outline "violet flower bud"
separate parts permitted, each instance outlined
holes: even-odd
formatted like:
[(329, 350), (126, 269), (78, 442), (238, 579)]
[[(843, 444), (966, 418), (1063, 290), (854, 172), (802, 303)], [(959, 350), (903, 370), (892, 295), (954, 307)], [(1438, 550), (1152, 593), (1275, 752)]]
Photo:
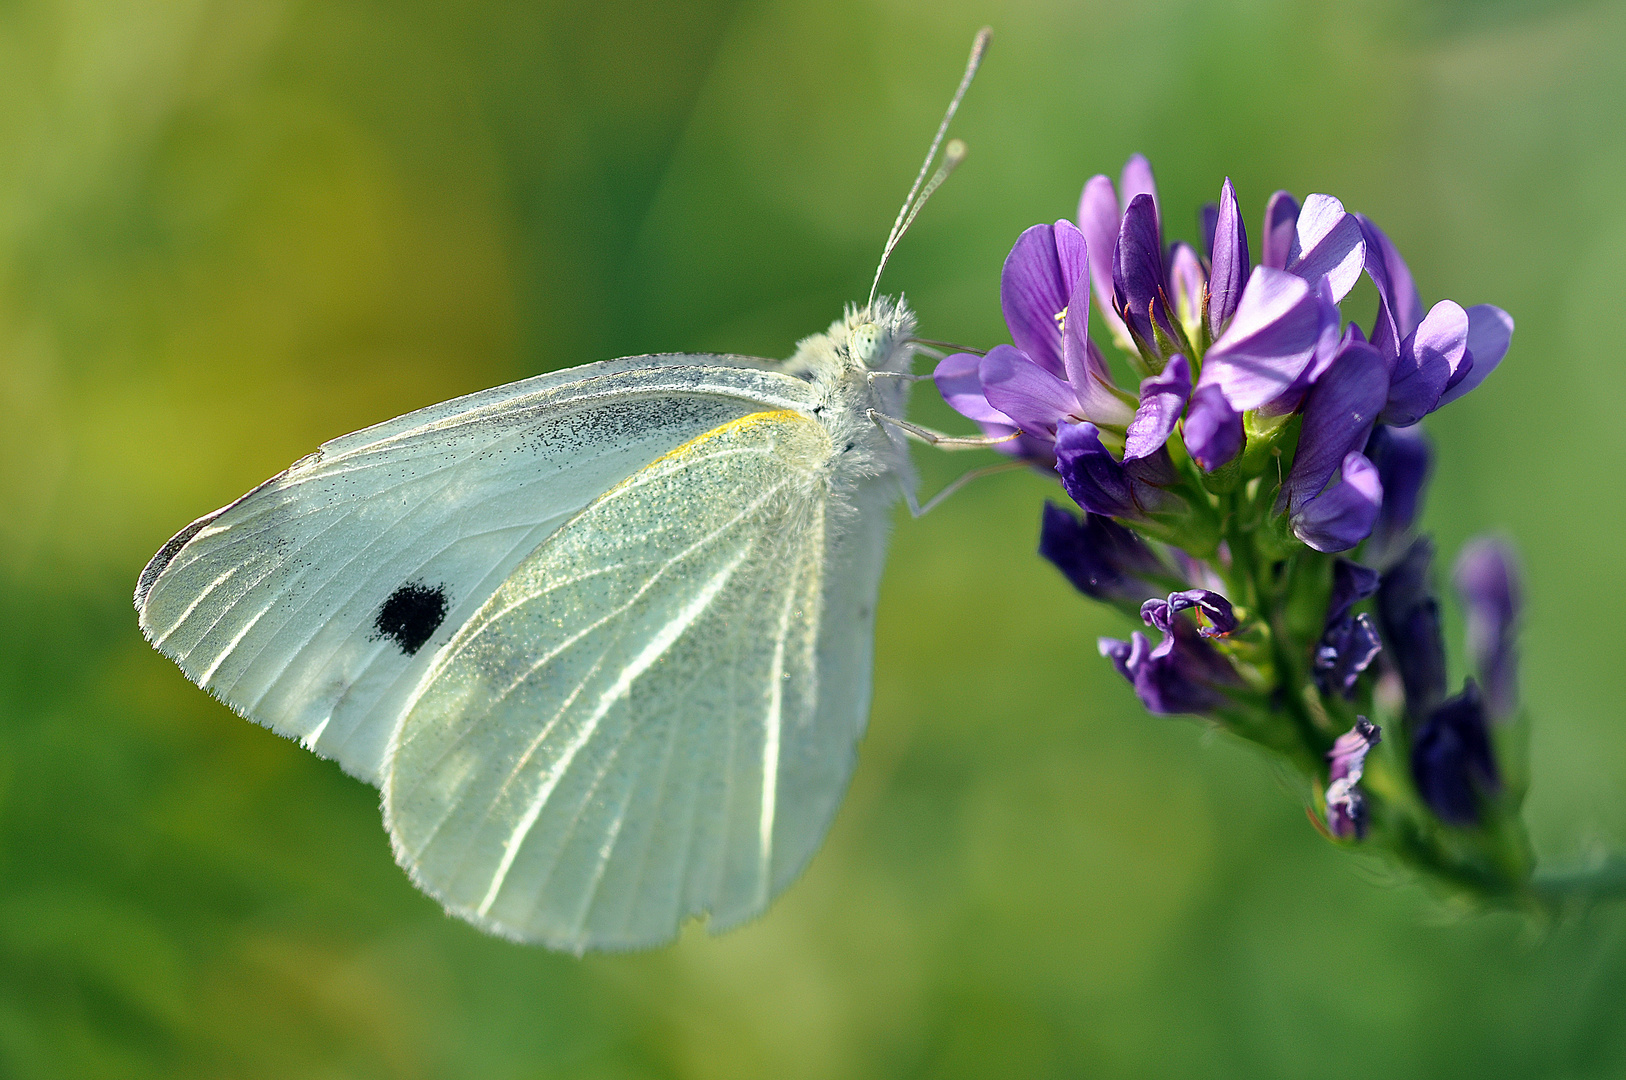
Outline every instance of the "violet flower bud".
[(1418, 728), (1412, 740), (1411, 757), (1412, 775), (1420, 796), (1441, 820), (1460, 826), (1471, 826), (1480, 822), (1482, 801), (1500, 790), (1500, 777), (1488, 731), (1487, 720), (1477, 687), (1470, 678), (1461, 693), (1437, 705)]
[(1510, 716), (1517, 708), (1515, 633), (1521, 602), (1520, 577), (1514, 552), (1505, 542), (1492, 538), (1480, 538), (1465, 545), (1457, 561), (1453, 578), (1466, 612), (1467, 646), (1484, 687), (1484, 705), (1492, 721)]
[(1138, 605), (1157, 591), (1149, 580), (1172, 577), (1174, 573), (1152, 549), (1134, 533), (1101, 514), (1085, 513), (1082, 522), (1072, 513), (1047, 501), (1043, 511), (1039, 553), (1054, 564), (1079, 591), (1097, 600)]
[(1383, 573), (1377, 593), (1377, 606), (1385, 655), (1398, 669), (1405, 691), (1407, 714), (1416, 721), (1429, 714), (1446, 694), (1446, 657), (1438, 604), (1429, 581), (1433, 554), (1432, 540), (1425, 536), (1415, 540), (1402, 560)]

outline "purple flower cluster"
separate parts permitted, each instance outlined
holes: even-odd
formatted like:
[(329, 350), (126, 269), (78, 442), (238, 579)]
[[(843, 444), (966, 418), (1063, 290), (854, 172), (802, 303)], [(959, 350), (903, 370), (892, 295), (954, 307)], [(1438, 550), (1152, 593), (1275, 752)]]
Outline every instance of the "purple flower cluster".
[[(1291, 756), (1317, 775), (1328, 833), (1354, 841), (1390, 826), (1412, 839), (1440, 826), (1487, 831), (1487, 806), (1506, 803), (1494, 729), (1517, 712), (1513, 636), (1519, 604), (1517, 573), (1507, 548), (1491, 541), (1470, 544), (1456, 570), (1477, 677), (1450, 695), (1440, 612), (1430, 581), (1432, 543), (1415, 531), (1433, 456), (1418, 420), (1472, 390), (1501, 362), (1514, 323), (1500, 308), (1440, 301), (1426, 311), (1404, 260), (1384, 232), (1328, 195), (1271, 195), (1253, 248), (1230, 180), (1200, 218), (1200, 246), (1168, 241), (1149, 163), (1131, 158), (1118, 184), (1096, 175), (1084, 187), (1076, 220), (1032, 226), (1020, 235), (1003, 266), (1000, 300), (1013, 344), (942, 358), (933, 377), (947, 403), (1003, 441), (999, 448), (1054, 473), (1084, 516), (1046, 504), (1039, 549), (1081, 592), (1139, 618), (1149, 629), (1098, 644), (1151, 713), (1201, 715)], [(1366, 715), (1382, 720), (1428, 819), (1419, 833), (1359, 786), (1381, 731)], [(1364, 273), (1376, 288), (1379, 308), (1369, 328), (1345, 320), (1339, 307)], [(1139, 384), (1126, 389), (1089, 332), (1092, 308)]]
[[(1008, 451), (1057, 469), (1070, 496), (1089, 512), (1143, 525), (1187, 513), (1177, 462), (1187, 458), (1210, 476), (1243, 457), (1252, 441), (1274, 450), (1289, 419), (1298, 421), (1297, 445), (1274, 508), (1300, 542), (1323, 552), (1347, 551), (1374, 533), (1384, 501), (1382, 472), (1365, 450), (1377, 423), (1403, 429), (1477, 386), (1499, 364), (1509, 345), (1513, 322), (1500, 308), (1442, 300), (1426, 312), (1405, 262), (1382, 230), (1329, 195), (1311, 195), (1302, 205), (1280, 190), (1267, 202), (1257, 265), (1253, 264), (1239, 203), (1229, 179), (1201, 218), (1204, 255), (1185, 242), (1166, 243), (1151, 167), (1138, 155), (1126, 164), (1119, 186), (1100, 174), (1085, 184), (1076, 221), (1032, 226), (1015, 242), (1001, 274), (1001, 305), (1014, 343), (985, 354), (956, 353), (941, 360), (934, 377), (947, 402), (996, 437), (1020, 433)], [(1136, 393), (1120, 388), (1087, 329), (1092, 295), (1100, 319), (1142, 379)], [(1380, 308), (1369, 333), (1343, 320), (1338, 306), (1365, 272), (1377, 288)]]

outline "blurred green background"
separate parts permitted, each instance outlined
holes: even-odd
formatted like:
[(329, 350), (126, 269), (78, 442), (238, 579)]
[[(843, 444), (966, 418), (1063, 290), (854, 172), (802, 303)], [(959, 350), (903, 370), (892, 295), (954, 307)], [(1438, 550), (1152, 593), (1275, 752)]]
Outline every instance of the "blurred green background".
[[(1197, 206), (1232, 175), (1253, 229), (1271, 190), (1329, 191), (1377, 218), (1408, 256), (1426, 298), (1500, 303), (1519, 320), (1512, 354), (1481, 391), (1429, 420), (1442, 452), (1428, 517), (1446, 552), (1487, 527), (1513, 535), (1528, 560), (1525, 691), (1536, 718), (1530, 824), (1542, 856), (1563, 862), (1626, 843), (1626, 674), (1619, 622), (1626, 605), (1626, 373), (1618, 344), (1626, 245), (1626, 4), (1612, 3), (1139, 0), (1135, 3), (857, 0), (473, 3), (259, 0), (19, 0), (0, 14), (0, 1077), (1617, 1077), (1626, 1074), (1626, 912), (1602, 909), (1555, 928), (1448, 914), (1422, 890), (1321, 841), (1267, 761), (1192, 724), (1149, 718), (1095, 652), (1094, 637), (1129, 627), (1076, 595), (1033, 552), (1044, 478), (1011, 474), (980, 482), (922, 521), (900, 521), (883, 590), (874, 714), (854, 784), (828, 841), (801, 882), (753, 926), (647, 954), (574, 959), (484, 938), (415, 891), (392, 861), (373, 789), (214, 703), (141, 641), (128, 599), (139, 568), (170, 534), (335, 435), (462, 392), (591, 359), (666, 349), (784, 354), (866, 290), (878, 248), (981, 23), (994, 24), (995, 46), (956, 126), (972, 153), (896, 255), (886, 283), (909, 294), (929, 337), (997, 344), (999, 264), (1021, 227), (1072, 214), (1083, 179), (1141, 149), (1154, 159), (1170, 231), (1193, 239)], [(927, 492), (955, 477), (968, 458), (920, 455)], [(957, 424), (922, 388), (916, 418)]]

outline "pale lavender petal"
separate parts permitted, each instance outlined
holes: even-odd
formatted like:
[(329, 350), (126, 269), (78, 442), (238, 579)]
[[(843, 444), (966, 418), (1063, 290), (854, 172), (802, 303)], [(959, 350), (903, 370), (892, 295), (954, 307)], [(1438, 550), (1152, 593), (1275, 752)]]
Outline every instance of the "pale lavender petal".
[(1109, 331), (1115, 339), (1127, 342), (1129, 338), (1123, 322), (1112, 308), (1113, 286), (1113, 259), (1120, 228), (1120, 205), (1111, 180), (1104, 175), (1097, 174), (1086, 183), (1080, 199), (1078, 224), (1086, 240), (1095, 302)]
[(1277, 509), (1296, 514), (1309, 502), (1317, 498), (1341, 465), (1347, 466), (1347, 455), (1364, 449), (1378, 413), (1384, 406), (1388, 389), (1386, 365), (1374, 346), (1352, 342), (1311, 390), (1305, 405), (1302, 426), (1294, 461), (1277, 499)]
[(1356, 215), (1362, 229), (1366, 245), (1365, 268), (1378, 290), (1380, 305), (1371, 340), (1389, 360), (1397, 355), (1400, 342), (1416, 328), (1423, 314), (1422, 302), (1408, 267), (1396, 248), (1383, 231), (1363, 215)]
[(1011, 346), (1001, 345), (992, 350), (980, 361), (979, 372), (984, 393), (990, 405), (1004, 414), (1026, 434), (1036, 436), (1053, 436), (1061, 419), (1072, 414), (1079, 405), (1070, 385), (1031, 360), (1025, 353)]
[[(1097, 346), (1088, 337), (1087, 328), (1089, 277), (1081, 274), (1069, 304), (1069, 312), (1064, 331), (1064, 367), (1079, 403), (1079, 414), (1082, 418), (1104, 426), (1124, 428), (1134, 415), (1134, 408), (1117, 389), (1108, 367)], [(1084, 313), (1075, 320), (1073, 312)]]
[(1472, 366), (1466, 377), (1448, 387), (1439, 400), (1437, 408), (1461, 397), (1479, 385), (1498, 365), (1507, 352), (1515, 322), (1508, 313), (1492, 305), (1476, 305), (1466, 311), (1469, 322), (1467, 346), (1472, 358)]
[(1223, 185), (1214, 225), (1210, 235), (1211, 265), (1208, 318), (1211, 335), (1217, 339), (1236, 310), (1251, 269), (1245, 228), (1231, 180), (1227, 177)]
[(1140, 405), (1128, 426), (1124, 457), (1125, 463), (1149, 457), (1164, 446), (1184, 410), (1192, 389), (1190, 366), (1183, 355), (1174, 354), (1162, 373), (1143, 380), (1140, 389)]
[(1453, 374), (1464, 362), (1468, 347), (1469, 320), (1466, 312), (1453, 301), (1443, 300), (1436, 304), (1402, 345), (1392, 373), (1388, 399), (1382, 415), (1384, 423), (1402, 427), (1411, 425), (1436, 408)]
[(1233, 460), (1242, 449), (1244, 438), (1242, 416), (1229, 405), (1221, 388), (1216, 384), (1197, 387), (1193, 394), (1183, 429), (1183, 436), (1188, 452), (1205, 471), (1212, 472)]
[(1156, 186), (1152, 168), (1147, 158), (1140, 154), (1135, 154), (1128, 159), (1122, 171), (1119, 186), (1121, 205), (1127, 208), (1137, 196), (1144, 194), (1151, 198), (1154, 212), (1160, 226), (1160, 211), (1158, 207)]
[(1085, 261), (1083, 237), (1069, 221), (1054, 225), (1034, 225), (1022, 233), (1005, 261), (1001, 277), (1001, 307), (1014, 343), (1035, 362), (1058, 377), (1063, 374), (1063, 349), (1060, 316), (1066, 309), (1075, 282), (1067, 275), (1081, 273)]
[(1335, 301), (1341, 301), (1353, 287), (1365, 266), (1365, 243), (1360, 223), (1353, 215), (1347, 213), (1338, 199), (1322, 194), (1312, 194), (1307, 199), (1298, 217), (1288, 256), (1288, 270), (1303, 277), (1313, 285), (1324, 278), (1332, 284)]
[(1280, 190), (1272, 194), (1267, 204), (1262, 234), (1261, 265), (1280, 270), (1286, 268), (1290, 250), (1294, 241), (1296, 222), (1301, 209), (1290, 193)]
[(1243, 412), (1258, 408), (1290, 387), (1312, 359), (1322, 324), (1320, 304), (1315, 291), (1301, 277), (1260, 265), (1253, 270), (1228, 329), (1206, 354), (1199, 383), (1220, 385), (1233, 409)]
[(1349, 344), (1359, 341), (1364, 342), (1358, 327), (1352, 323), (1347, 326), (1342, 336), (1339, 332), (1340, 311), (1333, 297), (1332, 286), (1325, 278), (1316, 285), (1320, 324), (1311, 360), (1292, 383), (1279, 395), (1259, 408), (1261, 415), (1269, 417), (1285, 415), (1297, 411), (1310, 388)]
[(1382, 502), (1382, 490), (1377, 471), (1361, 453), (1352, 451), (1343, 462), (1341, 480), (1319, 496), (1305, 503), (1299, 512), (1291, 516), (1290, 521), (1294, 534), (1310, 547), (1323, 552), (1336, 552), (1352, 548), (1370, 534)]
[(980, 423), (994, 423), (1014, 426), (1007, 416), (989, 404), (983, 391), (979, 370), (983, 356), (970, 353), (956, 353), (944, 358), (936, 367), (933, 378), (939, 392), (945, 401), (960, 414)]
[(1190, 335), (1195, 336), (1202, 314), (1206, 276), (1196, 251), (1188, 244), (1181, 242), (1174, 245), (1169, 258), (1169, 285), (1176, 315), (1181, 324), (1186, 327)]

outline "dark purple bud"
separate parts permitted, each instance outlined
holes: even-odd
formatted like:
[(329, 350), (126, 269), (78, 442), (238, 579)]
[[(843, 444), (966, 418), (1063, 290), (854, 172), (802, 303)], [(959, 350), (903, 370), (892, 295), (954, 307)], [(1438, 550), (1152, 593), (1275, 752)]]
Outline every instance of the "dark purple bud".
[(1398, 668), (1405, 691), (1407, 713), (1414, 721), (1428, 715), (1446, 694), (1446, 657), (1439, 610), (1430, 580), (1433, 546), (1427, 536), (1416, 539), (1402, 559), (1383, 574), (1377, 595), (1377, 608), (1386, 657)]
[(1315, 290), (1299, 276), (1263, 266), (1254, 268), (1226, 332), (1207, 350), (1198, 384), (1221, 386), (1232, 408), (1244, 412), (1258, 408), (1290, 388), (1312, 360), (1322, 328), (1321, 302)]
[(1305, 404), (1300, 435), (1292, 466), (1278, 496), (1276, 509), (1296, 515), (1320, 495), (1351, 453), (1364, 449), (1377, 414), (1383, 408), (1388, 389), (1386, 365), (1374, 347), (1352, 340), (1310, 390)]
[(979, 376), (987, 401), (1026, 434), (1043, 438), (1053, 438), (1058, 425), (1078, 411), (1078, 402), (1071, 385), (1034, 362), (1022, 350), (1003, 345), (990, 350), (979, 363)]
[(1379, 587), (1381, 576), (1375, 569), (1341, 558), (1333, 560), (1333, 583), (1328, 605), (1327, 628), (1331, 628), (1348, 617), (1349, 613), (1356, 604), (1374, 595)]
[(1285, 270), (1295, 236), (1296, 224), (1300, 209), (1298, 204), (1288, 192), (1280, 190), (1272, 194), (1267, 204), (1262, 232), (1261, 265), (1280, 270)]
[(1049, 373), (1064, 378), (1062, 320), (1079, 279), (1088, 275), (1084, 235), (1069, 221), (1060, 221), (1053, 225), (1034, 225), (1023, 232), (1007, 256), (1001, 275), (1001, 307), (1015, 345)]
[(1371, 534), (1382, 500), (1382, 488), (1375, 469), (1361, 453), (1352, 450), (1342, 461), (1341, 479), (1320, 495), (1301, 504), (1300, 509), (1288, 516), (1293, 533), (1307, 545), (1319, 551), (1336, 552), (1352, 548)]
[(1183, 429), (1184, 442), (1189, 453), (1205, 471), (1211, 472), (1229, 463), (1240, 453), (1244, 440), (1242, 415), (1230, 406), (1221, 388), (1216, 384), (1197, 387), (1193, 393)]
[(1419, 428), (1394, 428), (1381, 424), (1375, 426), (1366, 448), (1366, 454), (1378, 469), (1384, 493), (1383, 503), (1367, 554), (1380, 566), (1399, 553), (1399, 543), (1410, 533), (1420, 509), (1422, 496), (1431, 470), (1432, 455), (1427, 435)]
[(1498, 365), (1507, 352), (1515, 323), (1508, 313), (1492, 305), (1476, 305), (1466, 311), (1469, 323), (1467, 342), (1470, 365), (1462, 378), (1448, 385), (1437, 406), (1442, 406), (1461, 397), (1479, 385)]
[(1120, 341), (1128, 342), (1128, 333), (1122, 321), (1113, 309), (1113, 263), (1121, 222), (1120, 204), (1112, 182), (1107, 176), (1098, 174), (1086, 183), (1080, 199), (1078, 223), (1087, 243), (1091, 282), (1097, 309), (1113, 337)]
[(1379, 308), (1371, 339), (1387, 359), (1392, 360), (1398, 355), (1400, 343), (1418, 326), (1423, 314), (1422, 302), (1408, 267), (1386, 234), (1363, 215), (1356, 215), (1365, 240), (1365, 268), (1379, 293)]
[(1335, 301), (1341, 301), (1357, 281), (1365, 264), (1365, 243), (1359, 219), (1345, 211), (1338, 199), (1324, 194), (1311, 194), (1298, 214), (1288, 254), (1287, 270), (1302, 277), (1313, 286), (1325, 279), (1331, 284)]
[(1436, 408), (1453, 375), (1464, 365), (1467, 356), (1469, 323), (1467, 313), (1453, 301), (1443, 300), (1434, 306), (1413, 332), (1404, 339), (1392, 371), (1387, 403), (1381, 416), (1384, 423), (1400, 427), (1414, 424)]
[(1086, 513), (1082, 522), (1070, 512), (1047, 501), (1043, 512), (1039, 553), (1054, 564), (1080, 592), (1100, 601), (1138, 604), (1157, 590), (1146, 579), (1171, 576), (1172, 570), (1135, 534), (1104, 515)]
[(1351, 698), (1358, 676), (1367, 669), (1381, 650), (1381, 641), (1370, 617), (1365, 614), (1350, 615), (1353, 605), (1375, 594), (1381, 577), (1375, 570), (1343, 559), (1336, 559), (1333, 565), (1333, 579), (1324, 634), (1318, 642), (1314, 659), (1316, 680), (1322, 692), (1328, 694), (1336, 692)]
[(1140, 391), (1140, 405), (1128, 426), (1124, 457), (1126, 463), (1151, 456), (1164, 447), (1185, 408), (1192, 389), (1190, 366), (1182, 354), (1174, 354), (1162, 373), (1142, 380)]
[(1164, 290), (1165, 277), (1161, 239), (1155, 204), (1151, 196), (1143, 194), (1135, 197), (1125, 210), (1113, 261), (1113, 287), (1114, 305), (1136, 340), (1154, 354), (1159, 353), (1154, 334), (1154, 324), (1171, 339), (1175, 336), (1169, 317), (1169, 302)]
[(1371, 749), (1381, 741), (1381, 729), (1363, 717), (1358, 717), (1354, 728), (1339, 737), (1329, 753), (1329, 783), (1326, 794), (1327, 823), (1330, 831), (1339, 838), (1363, 838), (1366, 830), (1365, 800), (1357, 785), (1364, 772), (1364, 762)]
[(1314, 660), (1316, 683), (1323, 694), (1339, 693), (1348, 698), (1353, 698), (1356, 683), (1360, 675), (1370, 666), (1382, 649), (1381, 640), (1370, 616), (1362, 613), (1344, 619), (1326, 632), (1317, 644)]
[(1435, 706), (1413, 736), (1411, 752), (1412, 775), (1420, 796), (1442, 821), (1461, 826), (1472, 826), (1480, 821), (1481, 803), (1500, 789), (1500, 777), (1491, 743), (1483, 704), (1473, 680), (1468, 680), (1462, 692)]
[(1237, 309), (1251, 269), (1245, 228), (1231, 181), (1225, 178), (1213, 227), (1207, 231), (1211, 255), (1210, 292), (1208, 315), (1210, 333), (1217, 340)]
[(1490, 537), (1473, 540), (1462, 549), (1455, 568), (1454, 581), (1465, 607), (1468, 648), (1484, 686), (1485, 707), (1492, 720), (1510, 716), (1517, 707), (1516, 663), (1515, 641), (1517, 620), (1521, 604), (1520, 577), (1514, 552), (1507, 543)]

